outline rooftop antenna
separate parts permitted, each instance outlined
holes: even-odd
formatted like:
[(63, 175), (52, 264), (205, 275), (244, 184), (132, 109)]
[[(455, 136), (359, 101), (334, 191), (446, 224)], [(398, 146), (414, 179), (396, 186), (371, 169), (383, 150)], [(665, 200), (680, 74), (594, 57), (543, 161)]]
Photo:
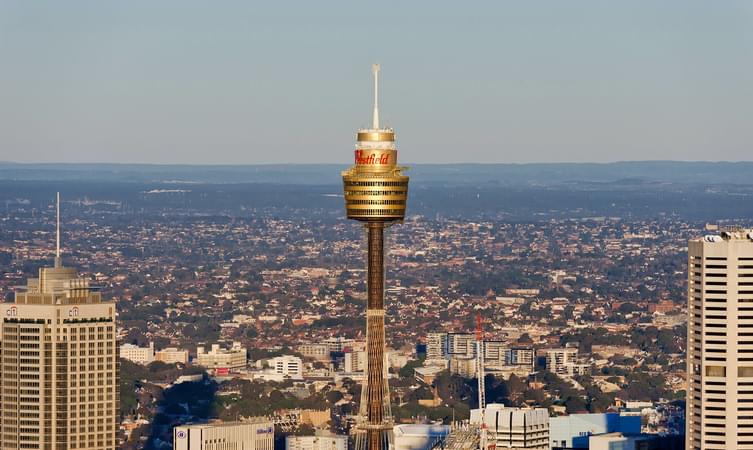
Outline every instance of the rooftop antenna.
[(374, 98), (373, 121), (372, 128), (376, 130), (379, 129), (379, 122), (378, 99), (378, 74), (380, 70), (380, 64), (372, 64), (372, 70), (374, 77)]
[(485, 393), (484, 349), (482, 321), (480, 313), (476, 313), (476, 328), (475, 332), (476, 344), (476, 366), (478, 385), (478, 398), (480, 422), (480, 431), (479, 450), (487, 450), (487, 429), (485, 419), (486, 398)]
[(60, 238), (60, 192), (57, 192), (56, 197), (56, 212), (57, 210), (56, 219), (56, 254), (54, 266), (57, 268), (62, 266), (61, 261)]

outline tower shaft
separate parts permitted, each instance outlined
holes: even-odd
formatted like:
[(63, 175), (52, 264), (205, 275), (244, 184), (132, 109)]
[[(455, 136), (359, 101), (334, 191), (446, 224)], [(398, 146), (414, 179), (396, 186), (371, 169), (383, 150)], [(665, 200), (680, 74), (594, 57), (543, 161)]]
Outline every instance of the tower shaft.
[(384, 363), (385, 336), (384, 325), (384, 222), (370, 222), (366, 225), (368, 232), (368, 269), (367, 338), (367, 350), (368, 368), (366, 388), (368, 436), (367, 441), (369, 450), (382, 450), (383, 446), (383, 434), (385, 430), (381, 428), (385, 418), (385, 401), (389, 401), (385, 387), (386, 383)]

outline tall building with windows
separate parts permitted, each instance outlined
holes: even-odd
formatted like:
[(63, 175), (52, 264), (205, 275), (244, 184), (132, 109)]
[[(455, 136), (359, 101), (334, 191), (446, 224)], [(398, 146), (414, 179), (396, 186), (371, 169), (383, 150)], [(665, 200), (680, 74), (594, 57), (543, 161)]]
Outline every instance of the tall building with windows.
[(476, 355), (476, 344), (475, 335), (472, 333), (447, 333), (447, 350), (448, 354), (453, 355), (467, 356), (471, 357)]
[(426, 358), (427, 361), (436, 360), (445, 360), (447, 357), (447, 333), (438, 332), (436, 333), (428, 333), (427, 337)]
[(117, 447), (116, 434), (119, 405), (118, 378), (118, 351), (115, 334), (115, 303), (101, 299), (100, 291), (89, 285), (88, 279), (79, 277), (74, 269), (61, 265), (59, 245), (54, 267), (40, 268), (39, 277), (29, 279), (26, 286), (15, 291), (15, 303), (0, 303), (2, 326), (0, 337), (0, 384), (2, 391), (0, 398), (0, 449), (59, 450), (65, 449), (113, 450)]
[(753, 230), (730, 229), (699, 239), (691, 240), (688, 245), (688, 309), (689, 313), (687, 354), (689, 385), (687, 401), (686, 437), (688, 449), (730, 450), (753, 449)]

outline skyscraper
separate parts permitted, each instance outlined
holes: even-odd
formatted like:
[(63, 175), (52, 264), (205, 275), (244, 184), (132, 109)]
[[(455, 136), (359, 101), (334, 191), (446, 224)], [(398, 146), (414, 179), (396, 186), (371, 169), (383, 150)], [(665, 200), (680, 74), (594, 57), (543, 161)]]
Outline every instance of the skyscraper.
[(347, 217), (364, 223), (368, 233), (367, 310), (367, 369), (361, 402), (361, 415), (365, 420), (358, 424), (358, 431), (356, 435), (356, 447), (372, 450), (386, 449), (389, 444), (389, 431), (392, 426), (385, 362), (384, 303), (384, 229), (392, 223), (404, 220), (409, 179), (401, 173), (403, 169), (397, 165), (397, 154), (394, 129), (380, 127), (378, 107), (378, 81), (379, 65), (374, 65), (374, 104), (372, 128), (358, 130), (354, 166), (342, 173)]
[(116, 448), (117, 415), (119, 408), (118, 373), (118, 352), (115, 335), (115, 306), (113, 302), (102, 300), (100, 292), (89, 284), (87, 279), (78, 277), (74, 269), (63, 266), (60, 255), (59, 232), (59, 203), (58, 199), (58, 243), (54, 267), (44, 267), (39, 270), (39, 278), (30, 278), (26, 286), (15, 291), (15, 303), (0, 304), (0, 314), (3, 320), (0, 336), (0, 384), (2, 391), (0, 398), (0, 446), (3, 450), (20, 449), (60, 450), (65, 449), (112, 450)]
[(688, 449), (753, 449), (753, 230), (730, 229), (719, 234), (689, 241), (688, 249), (688, 309), (689, 313), (687, 354), (688, 368), (688, 381), (686, 437)]

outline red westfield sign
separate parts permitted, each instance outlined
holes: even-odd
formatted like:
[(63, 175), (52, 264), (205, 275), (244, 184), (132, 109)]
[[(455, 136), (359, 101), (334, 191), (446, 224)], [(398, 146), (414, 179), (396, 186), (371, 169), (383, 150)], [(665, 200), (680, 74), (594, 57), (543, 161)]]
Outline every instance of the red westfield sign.
[(390, 160), (390, 153), (388, 152), (378, 153), (380, 152), (369, 152), (365, 150), (360, 150), (355, 150), (355, 164), (360, 165), (387, 165), (392, 163)]

